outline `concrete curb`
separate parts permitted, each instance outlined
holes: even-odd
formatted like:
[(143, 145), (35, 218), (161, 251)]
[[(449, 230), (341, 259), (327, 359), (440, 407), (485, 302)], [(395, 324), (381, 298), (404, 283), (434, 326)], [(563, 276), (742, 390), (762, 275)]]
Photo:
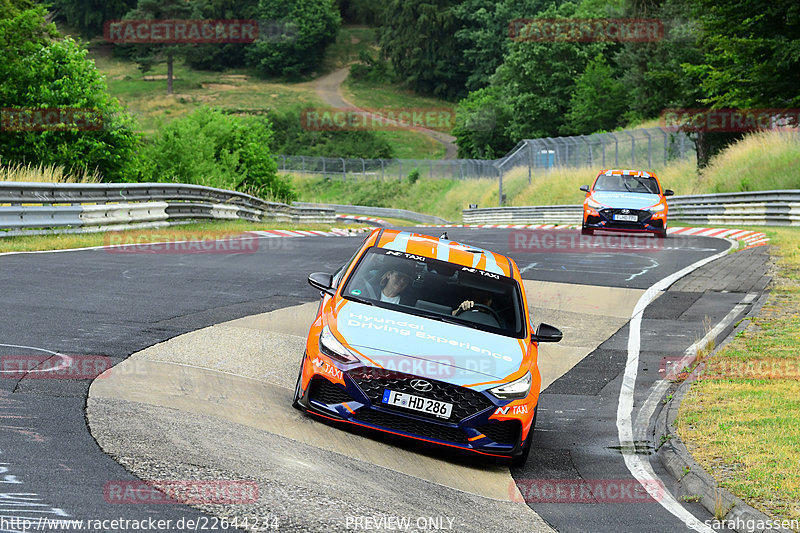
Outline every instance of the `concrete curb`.
[[(654, 431), (656, 441), (667, 434), (671, 437), (657, 449), (656, 454), (664, 467), (674, 478), (680, 482), (689, 494), (696, 494), (701, 497), (700, 502), (716, 518), (718, 508), (724, 510), (724, 521), (728, 529), (742, 533), (791, 532), (782, 528), (750, 528), (746, 524), (773, 524), (776, 520), (757, 510), (724, 488), (719, 487), (715, 479), (698, 464), (674, 430), (674, 424), (682, 400), (704, 368), (704, 364), (700, 363), (692, 373), (673, 393), (673, 398), (656, 416)], [(749, 326), (750, 317), (757, 315), (766, 300), (768, 293), (764, 291), (742, 320), (718, 346), (712, 353), (711, 357), (726, 345), (740, 332)]]

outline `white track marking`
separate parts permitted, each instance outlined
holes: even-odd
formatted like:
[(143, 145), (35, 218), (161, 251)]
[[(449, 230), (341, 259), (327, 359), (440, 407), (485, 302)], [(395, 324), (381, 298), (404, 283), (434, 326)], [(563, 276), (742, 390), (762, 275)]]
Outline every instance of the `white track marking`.
[(633, 311), (629, 327), (628, 356), (620, 392), (617, 414), (617, 426), (620, 445), (626, 467), (659, 504), (693, 530), (704, 533), (714, 533), (714, 530), (704, 524), (681, 505), (669, 492), (659, 490), (660, 485), (652, 482), (658, 479), (654, 474), (651, 465), (635, 453), (632, 418), (636, 380), (638, 370), (641, 341), (641, 327), (642, 315), (647, 306), (656, 298), (660, 291), (664, 290), (677, 280), (708, 263), (726, 255), (737, 243), (730, 241), (729, 249), (698, 261), (664, 278), (648, 288), (638, 301)]
[[(40, 370), (33, 369), (24, 371), (25, 374), (32, 373), (42, 373), (53, 372), (65, 369), (71, 367), (73, 359), (69, 356), (45, 349), (35, 347), (0, 343), (0, 347), (6, 347), (20, 349), (24, 349), (46, 353), (55, 356), (60, 357), (62, 361), (58, 366), (51, 368)], [(7, 373), (11, 373), (20, 374), (22, 371), (18, 368), (13, 370), (0, 370), (0, 374)]]

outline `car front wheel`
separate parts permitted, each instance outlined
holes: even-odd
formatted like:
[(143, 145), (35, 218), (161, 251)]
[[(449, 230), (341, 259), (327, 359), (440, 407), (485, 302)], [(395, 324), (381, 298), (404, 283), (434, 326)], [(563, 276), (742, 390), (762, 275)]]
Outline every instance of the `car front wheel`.
[(511, 466), (516, 467), (521, 467), (525, 465), (529, 456), (531, 449), (538, 408), (538, 403), (534, 410), (534, 416), (527, 437), (522, 445), (522, 452), (519, 456), (512, 457)]
[(297, 379), (292, 403), (293, 407), (299, 410), (303, 410), (299, 402), (302, 395), (301, 385), (302, 383), (302, 374), (305, 361), (305, 354), (301, 360), (300, 369)]

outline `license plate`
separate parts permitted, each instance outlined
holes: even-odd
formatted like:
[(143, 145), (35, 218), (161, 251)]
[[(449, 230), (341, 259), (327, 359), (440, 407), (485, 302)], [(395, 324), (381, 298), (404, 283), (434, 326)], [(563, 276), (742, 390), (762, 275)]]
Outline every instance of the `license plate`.
[(637, 222), (638, 220), (638, 216), (636, 215), (632, 215), (616, 214), (612, 217), (617, 221), (622, 221)]
[(399, 392), (393, 391), (386, 389), (384, 392), (382, 402), (385, 404), (397, 406), (434, 415), (440, 418), (446, 419), (450, 417), (452, 410), (453, 404)]

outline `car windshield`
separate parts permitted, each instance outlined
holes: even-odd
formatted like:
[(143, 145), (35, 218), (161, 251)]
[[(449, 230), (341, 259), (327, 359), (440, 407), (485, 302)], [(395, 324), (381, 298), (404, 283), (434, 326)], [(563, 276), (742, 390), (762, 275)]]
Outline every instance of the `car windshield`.
[(634, 192), (634, 193), (659, 194), (659, 187), (655, 178), (643, 176), (623, 175), (611, 175), (603, 174), (598, 177), (594, 186), (595, 191)]
[(425, 257), (373, 247), (365, 253), (343, 288), (342, 294), (345, 298), (447, 322), (451, 322), (489, 332), (517, 338), (523, 338), (526, 334), (522, 310), (522, 301), (518, 284), (511, 278), (498, 274)]

